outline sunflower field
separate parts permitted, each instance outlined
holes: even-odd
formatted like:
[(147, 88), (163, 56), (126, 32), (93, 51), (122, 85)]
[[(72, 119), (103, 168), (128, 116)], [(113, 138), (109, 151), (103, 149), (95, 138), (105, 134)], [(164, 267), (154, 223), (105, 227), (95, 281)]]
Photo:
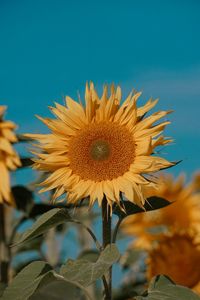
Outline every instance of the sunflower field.
[[(101, 97), (97, 93), (92, 82), (85, 87), (85, 101), (78, 102), (66, 95), (64, 106), (57, 103), (50, 108), (54, 118), (38, 118), (50, 129), (48, 134), (34, 133), (15, 134), (16, 124), (5, 119), (6, 106), (0, 106), (0, 180), (1, 186), (0, 191), (1, 269), (1, 299), (52, 299), (136, 299), (200, 299), (200, 187), (199, 172), (194, 176), (191, 182), (186, 184), (183, 174), (175, 178), (164, 170), (174, 167), (180, 162), (171, 162), (161, 157), (157, 149), (172, 142), (171, 138), (164, 137), (164, 129), (171, 121), (164, 119), (171, 111), (149, 112), (157, 105), (157, 100), (149, 99), (143, 106), (139, 106), (141, 92), (132, 91), (123, 101), (121, 88), (104, 85)], [(10, 172), (29, 167), (39, 171), (36, 182), (31, 182), (28, 187), (20, 185), (10, 186)], [(67, 238), (71, 239), (71, 226), (75, 229), (73, 237), (78, 254), (75, 259), (71, 259), (66, 252), (63, 256), (63, 251), (68, 245)], [(13, 146), (17, 143), (30, 144), (29, 156), (21, 158)], [(116, 263), (125, 277), (119, 286), (113, 287), (112, 282)], [(123, 244), (128, 236), (130, 241), (122, 253), (118, 249), (117, 243)], [(36, 193), (48, 195), (38, 201), (34, 201)], [(30, 255), (34, 250), (35, 256)]]
[(83, 0), (0, 0), (0, 226), (0, 300), (200, 300), (200, 98), (200, 0), (175, 0), (162, 1), (156, 0)]

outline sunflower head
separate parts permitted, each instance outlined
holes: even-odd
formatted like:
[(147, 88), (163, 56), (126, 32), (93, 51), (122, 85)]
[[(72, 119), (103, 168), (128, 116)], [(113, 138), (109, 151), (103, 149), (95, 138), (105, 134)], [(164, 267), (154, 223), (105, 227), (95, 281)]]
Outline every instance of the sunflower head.
[[(172, 231), (176, 228), (178, 230), (186, 230), (189, 228), (194, 231), (199, 231), (200, 227), (200, 216), (199, 212), (200, 206), (200, 194), (196, 193), (192, 182), (185, 186), (184, 183), (184, 177), (181, 175), (177, 180), (169, 175), (162, 175), (158, 181), (156, 188), (150, 188), (148, 191), (148, 196), (156, 196), (167, 199), (173, 203), (166, 207), (154, 211), (133, 215), (126, 218), (122, 224), (122, 228), (123, 232), (129, 235), (137, 236), (137, 238), (134, 242), (134, 245), (145, 249), (151, 247), (152, 241), (158, 240), (163, 233)], [(147, 195), (146, 190), (145, 193)]]
[(200, 172), (197, 172), (194, 177), (194, 184), (193, 182), (195, 190), (198, 192), (200, 192)]
[(0, 203), (1, 203), (5, 202), (9, 204), (13, 204), (13, 201), (10, 189), (9, 169), (10, 170), (15, 170), (19, 165), (20, 167), (20, 161), (18, 156), (12, 146), (12, 143), (17, 141), (16, 135), (15, 135), (13, 131), (16, 127), (16, 126), (13, 122), (9, 121), (4, 121), (3, 118), (6, 107), (4, 106), (0, 106)]
[(145, 174), (150, 174), (159, 170), (174, 165), (163, 158), (156, 156), (152, 156), (155, 148), (169, 143), (171, 140), (163, 138), (162, 132), (166, 125), (170, 123), (169, 121), (159, 122), (161, 118), (166, 116), (170, 112), (164, 111), (157, 112), (145, 118), (146, 113), (156, 105), (157, 101), (151, 99), (142, 107), (137, 108), (137, 101), (141, 93), (131, 93), (120, 106), (121, 96), (121, 90), (119, 86), (115, 89), (112, 85), (108, 94), (108, 87), (104, 85), (103, 94), (99, 97), (92, 82), (90, 85), (86, 84), (85, 97), (85, 104), (79, 103), (67, 96), (65, 105), (61, 105), (56, 103), (55, 107), (50, 108), (56, 119), (40, 118), (49, 128), (51, 132), (48, 134), (31, 134), (27, 135), (39, 142), (38, 148), (42, 149), (42, 153), (36, 151), (35, 168), (52, 174), (40, 185), (45, 187), (40, 191), (56, 189), (53, 200), (55, 200), (67, 191), (67, 201), (75, 204), (85, 197), (89, 197), (90, 207), (97, 200), (100, 206), (104, 197), (106, 197), (108, 205), (112, 206), (113, 202), (120, 204), (120, 191), (124, 194), (128, 200), (143, 207), (145, 200), (143, 194), (144, 185), (147, 188), (153, 184), (145, 178)]
[(165, 235), (161, 241), (154, 247), (148, 251), (147, 268), (147, 277), (149, 280), (154, 276), (159, 274), (163, 274), (168, 276), (176, 283), (190, 288), (194, 288), (200, 281), (200, 270), (199, 266), (200, 256), (200, 244), (196, 243), (194, 236), (190, 234), (177, 232), (172, 235)]

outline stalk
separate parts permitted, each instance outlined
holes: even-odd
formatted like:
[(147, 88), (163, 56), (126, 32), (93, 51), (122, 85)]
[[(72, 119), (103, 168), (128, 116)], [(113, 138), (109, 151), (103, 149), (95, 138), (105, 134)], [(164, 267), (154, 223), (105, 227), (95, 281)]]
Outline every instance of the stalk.
[[(109, 244), (111, 244), (111, 228), (112, 220), (110, 214), (110, 207), (107, 202), (106, 198), (104, 197), (102, 204), (102, 235), (103, 245), (103, 249)], [(104, 300), (111, 300), (112, 298), (112, 267), (111, 267), (103, 279), (105, 290), (105, 295)]]
[(6, 257), (7, 247), (6, 242), (5, 223), (5, 217), (4, 208), (3, 204), (0, 203), (0, 281), (3, 283), (7, 284), (8, 282), (8, 261)]

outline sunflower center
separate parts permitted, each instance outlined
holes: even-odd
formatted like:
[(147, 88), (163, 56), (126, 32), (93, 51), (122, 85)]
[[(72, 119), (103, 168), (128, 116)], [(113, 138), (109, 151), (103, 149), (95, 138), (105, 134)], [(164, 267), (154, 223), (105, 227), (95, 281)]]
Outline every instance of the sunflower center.
[(135, 153), (135, 144), (132, 135), (126, 127), (115, 123), (104, 122), (100, 123), (93, 123), (86, 126), (74, 137), (72, 137), (69, 143), (69, 150), (68, 155), (70, 162), (70, 167), (74, 174), (78, 175), (82, 179), (87, 180), (89, 179), (95, 181), (111, 180), (122, 175), (129, 170), (130, 166), (134, 159)]
[(103, 160), (108, 159), (110, 152), (110, 147), (108, 142), (103, 140), (95, 140), (91, 145), (90, 151), (91, 157), (95, 160), (99, 161)]

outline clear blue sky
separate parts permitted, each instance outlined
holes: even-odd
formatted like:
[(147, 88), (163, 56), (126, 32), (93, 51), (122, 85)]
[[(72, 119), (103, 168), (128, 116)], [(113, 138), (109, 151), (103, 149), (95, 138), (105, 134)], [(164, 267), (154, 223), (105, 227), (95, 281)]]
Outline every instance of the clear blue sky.
[(143, 91), (142, 102), (151, 96), (160, 98), (159, 108), (176, 110), (170, 118), (173, 122), (167, 133), (175, 138), (176, 143), (164, 151), (169, 153), (169, 157), (175, 160), (183, 159), (182, 164), (176, 167), (173, 172), (185, 171), (190, 173), (200, 167), (199, 155), (200, 151), (200, 133), (199, 126), (200, 96), (200, 1), (196, 0), (140, 1), (129, 0), (121, 1), (116, 1), (28, 0), (0, 0), (0, 103), (8, 105), (8, 112), (7, 117), (19, 124), (19, 133), (45, 130), (33, 114), (49, 115), (47, 106), (52, 105), (54, 100), (63, 102), (63, 95), (67, 94), (76, 97), (78, 90), (82, 95), (86, 80), (93, 80), (99, 90), (105, 82), (109, 83), (114, 82), (121, 85), (125, 95), (134, 87)]

